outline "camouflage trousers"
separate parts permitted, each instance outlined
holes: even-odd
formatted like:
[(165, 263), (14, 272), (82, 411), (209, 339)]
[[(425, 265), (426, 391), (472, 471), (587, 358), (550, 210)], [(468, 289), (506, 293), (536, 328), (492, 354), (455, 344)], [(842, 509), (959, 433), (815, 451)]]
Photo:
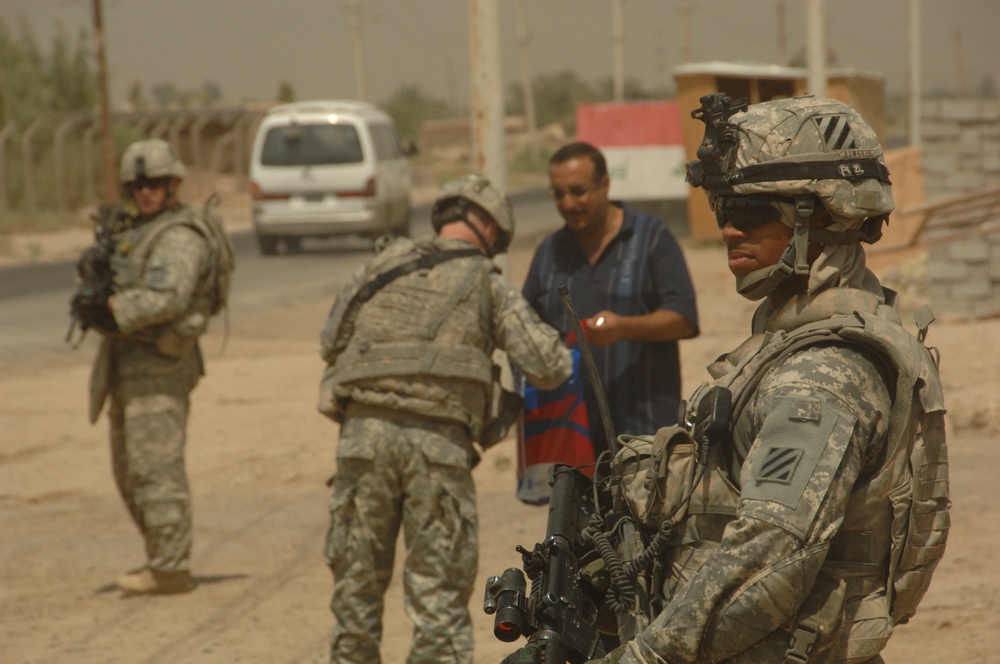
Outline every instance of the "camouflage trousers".
[(356, 663), (379, 664), (384, 594), (392, 576), (397, 535), (402, 526), (407, 553), (403, 574), (405, 611), (415, 626), (407, 664), (472, 664), (473, 638), (468, 605), (477, 573), (478, 553), (475, 490), (470, 470), (470, 444), (466, 429), (461, 425), (430, 421), (402, 412), (351, 404), (343, 421), (330, 509), (331, 518), (325, 552), (335, 580), (331, 607), (336, 619), (330, 654), (330, 664)]
[(189, 408), (189, 395), (201, 373), (200, 357), (193, 353), (181, 359), (166, 358), (150, 351), (127, 348), (114, 356), (109, 409), (111, 453), (114, 478), (125, 505), (144, 539), (148, 567), (157, 571), (172, 572), (188, 570), (192, 538), (191, 500), (185, 465), (186, 426)]

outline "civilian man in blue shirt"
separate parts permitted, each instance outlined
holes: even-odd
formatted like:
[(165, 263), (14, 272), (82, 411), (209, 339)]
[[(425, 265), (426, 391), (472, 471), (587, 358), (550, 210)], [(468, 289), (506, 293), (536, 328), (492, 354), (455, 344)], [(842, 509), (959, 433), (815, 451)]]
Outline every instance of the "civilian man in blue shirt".
[[(556, 289), (565, 283), (579, 315), (585, 318), (603, 388), (607, 394), (615, 433), (649, 433), (676, 422), (680, 393), (680, 366), (677, 340), (696, 336), (699, 331), (694, 290), (681, 248), (662, 221), (609, 199), (610, 180), (604, 155), (593, 145), (576, 141), (557, 150), (550, 159), (550, 190), (565, 226), (546, 238), (536, 250), (522, 293), (544, 320), (565, 335), (573, 328)], [(590, 415), (590, 434), (596, 456), (608, 448), (593, 389), (584, 372), (584, 391)]]

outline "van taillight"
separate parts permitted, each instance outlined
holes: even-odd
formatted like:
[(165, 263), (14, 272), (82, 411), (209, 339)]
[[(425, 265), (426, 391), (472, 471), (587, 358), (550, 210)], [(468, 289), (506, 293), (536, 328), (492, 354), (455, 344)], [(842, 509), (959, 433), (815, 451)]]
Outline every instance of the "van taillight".
[(337, 193), (338, 197), (375, 197), (376, 193), (376, 181), (375, 177), (371, 177), (367, 181), (364, 189), (356, 190), (338, 191)]
[(286, 200), (290, 198), (290, 193), (265, 193), (257, 182), (253, 182), (251, 182), (251, 195), (253, 201), (282, 200)]

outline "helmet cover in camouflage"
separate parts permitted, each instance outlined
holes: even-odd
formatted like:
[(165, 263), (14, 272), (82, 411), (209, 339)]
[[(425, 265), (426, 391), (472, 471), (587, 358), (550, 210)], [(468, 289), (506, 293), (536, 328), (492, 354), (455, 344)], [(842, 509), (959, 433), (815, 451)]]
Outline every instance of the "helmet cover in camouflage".
[[(730, 123), (736, 127), (738, 142), (734, 161), (726, 179), (736, 195), (764, 194), (786, 196), (814, 194), (837, 221), (857, 220), (858, 224), (870, 217), (886, 215), (895, 208), (881, 146), (873, 129), (854, 109), (837, 100), (805, 96), (756, 104), (732, 116)], [(710, 199), (717, 192), (709, 191)], [(753, 168), (766, 163), (764, 168)]]
[[(894, 207), (888, 170), (875, 131), (858, 113), (839, 100), (803, 96), (746, 106), (745, 100), (733, 100), (721, 92), (702, 98), (702, 107), (691, 114), (706, 123), (706, 137), (698, 151), (698, 160), (687, 165), (688, 177), (694, 187), (703, 187), (716, 214), (740, 196), (760, 196), (779, 210), (781, 222), (793, 229), (793, 239), (777, 264), (737, 278), (737, 291), (751, 299), (760, 299), (793, 274), (810, 274), (809, 290), (834, 282), (849, 283), (860, 276), (857, 257), (861, 242), (875, 242), (881, 235), (881, 225)], [(832, 222), (822, 229), (809, 228), (815, 200), (831, 214)], [(824, 248), (820, 257), (811, 267), (806, 256), (808, 243), (822, 244)]]
[(168, 143), (160, 139), (149, 139), (133, 143), (127, 147), (121, 159), (120, 174), (121, 183), (129, 183), (139, 179), (152, 179), (164, 177), (174, 177), (182, 180), (186, 174), (185, 166), (172, 146)]
[(482, 175), (469, 174), (448, 182), (443, 186), (441, 194), (435, 202), (432, 211), (432, 225), (435, 231), (439, 232), (444, 224), (456, 218), (450, 213), (457, 207), (464, 214), (467, 205), (471, 203), (486, 212), (496, 223), (500, 231), (500, 237), (494, 249), (494, 253), (503, 253), (509, 245), (514, 233), (514, 219), (512, 206), (509, 200)]

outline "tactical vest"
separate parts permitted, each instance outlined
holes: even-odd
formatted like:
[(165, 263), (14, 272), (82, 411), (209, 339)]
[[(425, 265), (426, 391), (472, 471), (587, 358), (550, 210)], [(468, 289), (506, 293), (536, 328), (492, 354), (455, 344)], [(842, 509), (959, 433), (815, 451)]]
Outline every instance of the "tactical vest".
[[(693, 422), (700, 401), (714, 385), (728, 388), (734, 397), (732, 450), (714, 450), (703, 477), (695, 478), (695, 445), (680, 427), (663, 428), (655, 438), (636, 441), (619, 455), (619, 467), (635, 469), (622, 480), (626, 500), (649, 528), (668, 515), (678, 524), (680, 545), (670, 551), (666, 563), (673, 568), (663, 593), (670, 597), (679, 578), (689, 578), (711, 554), (739, 506), (738, 472), (752, 442), (750, 414), (743, 411), (765, 373), (790, 354), (813, 345), (830, 342), (872, 350), (886, 360), (896, 381), (883, 465), (864, 474), (848, 501), (842, 526), (833, 540), (817, 586), (788, 632), (797, 638), (833, 630), (845, 620), (853, 621), (839, 629), (839, 642), (825, 644), (832, 661), (866, 661), (882, 651), (894, 627), (912, 617), (944, 552), (950, 520), (943, 398), (936, 357), (922, 342), (931, 319), (929, 312), (918, 312), (919, 337), (914, 337), (899, 324), (896, 312), (865, 291), (838, 288), (816, 306), (834, 306), (835, 315), (788, 331), (757, 334), (709, 368), (717, 380), (703, 385), (693, 394), (687, 420)], [(820, 651), (787, 652), (785, 661), (813, 662)], [(686, 495), (691, 500), (679, 506), (676, 501)]]
[[(468, 256), (440, 263), (429, 269), (416, 270), (389, 281), (354, 311), (347, 310), (337, 332), (338, 343), (347, 343), (325, 375), (321, 392), (332, 392), (335, 402), (343, 403), (349, 400), (407, 411), (434, 418), (458, 422), (467, 426), (475, 439), (480, 436), (494, 378), (492, 312), (490, 273), (496, 270), (495, 265), (484, 256)], [(414, 255), (427, 250), (416, 244)], [(338, 412), (322, 411), (337, 419)]]
[(134, 336), (148, 340), (166, 355), (182, 357), (196, 345), (198, 337), (206, 331), (210, 317), (225, 307), (233, 264), (233, 249), (217, 218), (211, 221), (205, 219), (187, 205), (163, 213), (154, 220), (127, 231), (119, 238), (111, 261), (116, 291), (142, 287), (147, 262), (158, 239), (167, 231), (180, 226), (188, 227), (203, 237), (209, 248), (209, 258), (200, 275), (187, 310), (174, 320)]

